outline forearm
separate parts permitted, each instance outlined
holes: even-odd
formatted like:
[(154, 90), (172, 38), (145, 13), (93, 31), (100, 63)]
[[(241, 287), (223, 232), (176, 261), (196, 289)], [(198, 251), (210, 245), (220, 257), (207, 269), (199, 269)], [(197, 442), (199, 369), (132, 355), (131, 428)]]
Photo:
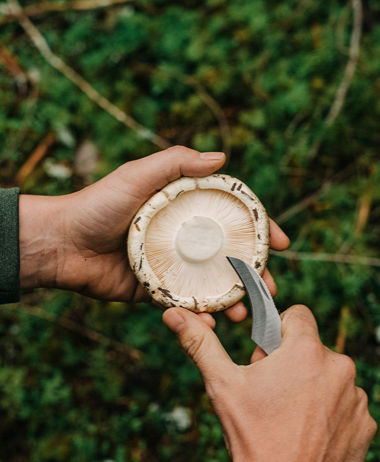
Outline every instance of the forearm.
[(56, 287), (57, 276), (59, 269), (59, 263), (61, 254), (64, 250), (62, 245), (64, 232), (63, 225), (64, 197), (53, 197), (24, 195), (20, 195), (19, 206), (19, 221), (20, 227), (19, 231), (20, 247), (20, 281), (21, 289), (31, 289), (41, 287)]

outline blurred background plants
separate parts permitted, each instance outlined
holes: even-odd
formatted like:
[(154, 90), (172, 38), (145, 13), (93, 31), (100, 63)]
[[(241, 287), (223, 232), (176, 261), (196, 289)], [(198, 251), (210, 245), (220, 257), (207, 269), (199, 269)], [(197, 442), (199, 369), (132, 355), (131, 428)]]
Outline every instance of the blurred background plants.
[[(59, 195), (78, 190), (124, 163), (176, 143), (200, 150), (224, 150), (229, 158), (223, 171), (246, 181), (292, 240), (290, 251), (272, 255), (268, 266), (278, 282), (277, 306), (283, 310), (295, 303), (305, 303), (314, 311), (325, 345), (351, 356), (358, 366), (358, 384), (368, 392), (372, 416), (380, 423), (380, 132), (380, 4), (375, 0), (334, 0), (327, 2), (307, 0), (135, 0), (85, 0), (0, 3), (0, 187), (19, 185), (24, 193)], [(0, 462), (22, 462), (227, 461), (221, 429), (206, 397), (200, 374), (180, 349), (173, 334), (161, 324), (161, 313), (148, 305), (130, 305), (95, 301), (70, 293), (42, 290), (23, 295), (22, 303), (0, 307)], [(249, 338), (250, 320), (235, 326), (218, 314), (216, 331), (235, 361), (246, 364), (254, 347)], [(380, 460), (380, 440), (376, 437), (366, 460)]]

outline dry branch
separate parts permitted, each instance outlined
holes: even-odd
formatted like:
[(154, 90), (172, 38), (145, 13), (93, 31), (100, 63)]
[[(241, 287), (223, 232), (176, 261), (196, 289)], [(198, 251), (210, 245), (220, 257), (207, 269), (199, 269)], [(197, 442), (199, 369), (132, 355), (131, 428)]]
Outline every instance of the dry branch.
[(220, 129), (221, 136), (223, 144), (223, 151), (226, 155), (225, 167), (228, 166), (231, 154), (231, 138), (230, 127), (227, 119), (222, 109), (218, 103), (206, 90), (199, 82), (198, 80), (191, 76), (181, 74), (179, 77), (183, 82), (190, 86), (192, 86), (200, 98), (209, 108), (213, 113), (218, 121)]
[(15, 78), (16, 81), (20, 82), (20, 81), (24, 83), (28, 81), (28, 76), (26, 72), (22, 68), (16, 57), (0, 42), (0, 63), (2, 62), (11, 75)]
[(350, 311), (348, 307), (343, 307), (341, 311), (340, 323), (339, 327), (339, 331), (337, 336), (336, 341), (335, 351), (340, 354), (344, 353), (347, 334), (349, 321), (350, 317)]
[[(352, 4), (354, 15), (354, 19), (350, 42), (349, 53), (349, 59), (345, 68), (343, 78), (337, 90), (335, 97), (325, 121), (325, 127), (327, 128), (331, 127), (342, 109), (350, 85), (357, 66), (360, 49), (360, 40), (362, 31), (363, 15), (362, 0), (352, 0)], [(313, 144), (310, 153), (310, 158), (316, 157), (322, 142), (324, 133), (322, 133)]]
[(19, 15), (18, 19), (20, 24), (42, 55), (50, 65), (59, 71), (64, 75), (93, 101), (102, 108), (119, 121), (136, 132), (142, 139), (146, 139), (162, 149), (170, 148), (170, 143), (147, 128), (138, 123), (131, 117), (101, 95), (80, 75), (70, 67), (60, 58), (52, 52), (45, 39), (40, 32), (25, 15), (22, 14), (20, 6), (16, 0), (9, 0), (9, 3), (15, 12)]
[(292, 260), (320, 261), (339, 263), (354, 264), (369, 266), (380, 267), (380, 258), (375, 258), (356, 255), (350, 255), (339, 253), (334, 254), (324, 253), (318, 253), (298, 252), (290, 250), (281, 252), (271, 251), (270, 253), (275, 256)]
[(354, 162), (324, 182), (322, 184), (320, 188), (313, 193), (303, 199), (298, 203), (286, 210), (277, 217), (276, 216), (275, 220), (277, 224), (281, 224), (288, 220), (295, 215), (300, 212), (304, 210), (315, 202), (320, 196), (326, 192), (331, 188), (333, 184), (337, 184), (340, 180), (341, 181), (355, 171), (356, 165)]
[(20, 169), (17, 174), (15, 179), (18, 186), (22, 185), (26, 179), (32, 172), (38, 164), (45, 156), (48, 151), (49, 147), (53, 144), (56, 139), (55, 134), (48, 134), (41, 142), (29, 157)]
[(55, 323), (66, 329), (77, 333), (82, 336), (102, 345), (108, 346), (116, 352), (125, 356), (132, 361), (137, 361), (142, 357), (142, 353), (129, 345), (121, 343), (89, 328), (73, 321), (66, 317), (59, 318), (48, 312), (38, 307), (32, 307), (30, 306), (26, 309), (17, 307), (27, 314)]
[(331, 126), (338, 115), (344, 103), (345, 98), (357, 66), (360, 48), (360, 40), (362, 31), (363, 13), (361, 0), (353, 0), (354, 20), (353, 28), (350, 42), (349, 55), (349, 59), (345, 69), (344, 75), (336, 94), (335, 99), (326, 118), (326, 125)]
[(216, 118), (218, 122), (223, 146), (223, 151), (226, 155), (226, 160), (224, 167), (228, 166), (231, 154), (231, 133), (230, 126), (221, 106), (219, 104), (195, 77), (177, 72), (168, 72), (162, 69), (158, 69), (152, 66), (145, 64), (141, 64), (136, 67), (137, 70), (153, 74), (153, 73), (160, 74), (174, 78), (180, 81), (186, 85), (191, 86), (198, 95), (202, 102), (209, 108)]
[(21, 12), (16, 12), (13, 8), (6, 4), (0, 5), (0, 13), (7, 15), (1, 19), (0, 24), (8, 23), (17, 20), (22, 16), (33, 16), (42, 14), (48, 12), (54, 12), (76, 10), (89, 10), (121, 4), (133, 2), (135, 0), (72, 0), (74, 1), (60, 2), (42, 2), (21, 8)]

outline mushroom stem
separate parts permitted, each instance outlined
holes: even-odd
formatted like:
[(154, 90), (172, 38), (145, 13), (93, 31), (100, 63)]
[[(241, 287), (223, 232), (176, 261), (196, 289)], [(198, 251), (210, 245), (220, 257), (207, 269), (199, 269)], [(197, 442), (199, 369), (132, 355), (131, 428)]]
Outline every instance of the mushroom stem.
[(224, 243), (224, 233), (220, 225), (214, 220), (208, 217), (202, 216), (195, 216), (182, 224), (175, 237), (175, 248), (180, 257), (184, 260), (191, 263), (202, 263), (209, 260), (219, 253)]

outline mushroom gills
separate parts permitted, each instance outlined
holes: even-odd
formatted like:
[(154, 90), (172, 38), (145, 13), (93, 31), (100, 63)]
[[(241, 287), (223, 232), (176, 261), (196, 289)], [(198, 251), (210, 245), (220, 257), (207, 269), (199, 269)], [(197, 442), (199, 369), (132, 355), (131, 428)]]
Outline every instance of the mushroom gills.
[(148, 226), (145, 238), (146, 255), (151, 268), (160, 281), (162, 287), (178, 297), (193, 297), (196, 301), (198, 310), (204, 310), (206, 298), (223, 294), (231, 290), (240, 280), (226, 259), (227, 254), (251, 263), (255, 257), (256, 239), (255, 225), (251, 214), (246, 206), (232, 194), (214, 189), (196, 189), (183, 193), (156, 214)]

